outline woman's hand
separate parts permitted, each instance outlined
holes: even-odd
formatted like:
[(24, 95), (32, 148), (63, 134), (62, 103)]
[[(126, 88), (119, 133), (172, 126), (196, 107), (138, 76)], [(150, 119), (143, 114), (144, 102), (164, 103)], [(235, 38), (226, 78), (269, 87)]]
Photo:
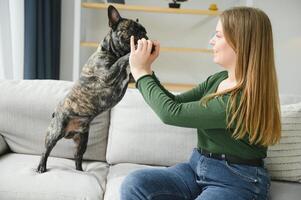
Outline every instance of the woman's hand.
[[(152, 64), (155, 59), (159, 56), (160, 46), (159, 42), (157, 41), (153, 41), (147, 40), (144, 38), (138, 41), (137, 49), (135, 49), (134, 38), (132, 35), (130, 41), (131, 51), (129, 59), (130, 69), (133, 76), (136, 81), (141, 77), (148, 74), (152, 74), (151, 64)], [(151, 53), (153, 44), (155, 47), (155, 49), (153, 53)]]

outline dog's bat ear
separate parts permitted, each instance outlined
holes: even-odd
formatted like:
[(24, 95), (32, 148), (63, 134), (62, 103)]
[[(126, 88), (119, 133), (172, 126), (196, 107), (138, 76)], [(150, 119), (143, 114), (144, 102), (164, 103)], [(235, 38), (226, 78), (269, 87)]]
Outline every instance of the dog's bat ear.
[(113, 6), (111, 4), (108, 8), (108, 12), (109, 26), (114, 29), (119, 22), (122, 18), (119, 13), (117, 9)]

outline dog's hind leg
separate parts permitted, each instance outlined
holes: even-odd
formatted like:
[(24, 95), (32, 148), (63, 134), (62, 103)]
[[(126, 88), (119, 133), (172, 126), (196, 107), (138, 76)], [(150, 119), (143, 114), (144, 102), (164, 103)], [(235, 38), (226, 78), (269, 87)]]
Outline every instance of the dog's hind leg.
[(42, 155), (38, 168), (37, 167), (37, 172), (42, 173), (44, 173), (46, 170), (46, 165), (48, 157), (49, 157), (50, 153), (55, 145), (56, 145), (57, 141), (61, 139), (64, 136), (58, 135), (54, 136), (56, 137), (51, 138), (51, 139), (47, 137), (46, 139), (45, 148), (46, 150), (45, 151)]
[(37, 172), (42, 173), (44, 173), (46, 170), (46, 166), (47, 160), (54, 146), (56, 145), (57, 141), (64, 137), (65, 132), (64, 130), (67, 123), (67, 120), (62, 117), (54, 117), (52, 120), (47, 132), (45, 140), (45, 152), (43, 153), (42, 154), (39, 165), (38, 164)]
[(76, 151), (74, 155), (75, 161), (76, 170), (83, 171), (82, 166), (83, 155), (85, 152), (87, 148), (88, 139), (89, 133), (89, 128), (83, 132), (81, 132), (77, 134), (73, 137), (73, 139), (77, 145), (76, 147)]

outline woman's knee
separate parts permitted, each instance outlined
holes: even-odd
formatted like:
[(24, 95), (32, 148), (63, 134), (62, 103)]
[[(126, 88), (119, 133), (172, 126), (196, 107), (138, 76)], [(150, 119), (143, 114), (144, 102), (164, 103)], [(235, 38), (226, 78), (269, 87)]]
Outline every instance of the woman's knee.
[(147, 171), (142, 169), (143, 170), (139, 170), (132, 172), (126, 176), (121, 185), (120, 190), (122, 196), (124, 197), (130, 195), (137, 195), (138, 191), (140, 194), (148, 184), (148, 179), (147, 181), (146, 175)]

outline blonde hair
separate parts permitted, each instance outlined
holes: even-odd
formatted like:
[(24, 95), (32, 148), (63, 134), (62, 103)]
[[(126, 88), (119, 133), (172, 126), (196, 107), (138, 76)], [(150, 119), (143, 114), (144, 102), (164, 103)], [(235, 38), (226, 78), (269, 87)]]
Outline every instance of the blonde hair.
[[(280, 107), (278, 89), (277, 78), (274, 60), (274, 55), (272, 29), (270, 21), (267, 15), (262, 11), (258, 9), (249, 7), (234, 7), (223, 12), (220, 16), (225, 38), (227, 42), (234, 50), (237, 56), (237, 61), (235, 71), (235, 76), (238, 84), (233, 88), (220, 92), (218, 92), (208, 95), (201, 99), (201, 103), (205, 106), (210, 99), (229, 93), (230, 95), (226, 110), (227, 118), (227, 130), (234, 126), (234, 131), (232, 136), (236, 139), (241, 139), (248, 136), (250, 144), (259, 144), (263, 146), (267, 146), (279, 142), (281, 136)], [(237, 99), (241, 91), (241, 96), (239, 104)]]

